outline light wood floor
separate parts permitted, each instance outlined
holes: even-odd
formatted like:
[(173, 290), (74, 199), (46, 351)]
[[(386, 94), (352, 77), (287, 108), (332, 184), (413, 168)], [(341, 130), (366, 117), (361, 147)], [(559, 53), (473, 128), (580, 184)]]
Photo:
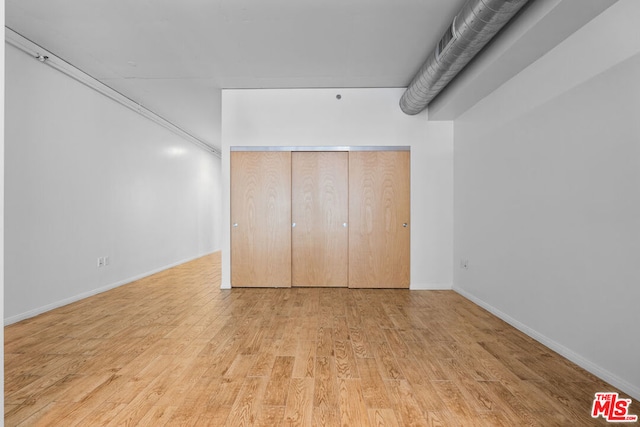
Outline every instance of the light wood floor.
[[(256, 425), (394, 426), (607, 425), (602, 418), (595, 420), (589, 416), (595, 391), (617, 391), (452, 291), (359, 290), (319, 288), (219, 290), (220, 258), (214, 254), (5, 328), (5, 425), (99, 426), (104, 425), (164, 425), (225, 426)], [(640, 409), (635, 401), (629, 413), (640, 414)]]

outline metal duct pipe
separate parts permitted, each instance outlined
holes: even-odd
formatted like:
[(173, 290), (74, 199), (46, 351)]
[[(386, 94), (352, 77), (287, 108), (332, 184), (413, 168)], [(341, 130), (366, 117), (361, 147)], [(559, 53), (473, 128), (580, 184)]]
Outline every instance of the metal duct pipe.
[(455, 76), (520, 9), (529, 0), (469, 0), (454, 19), (451, 25), (415, 76), (400, 100), (400, 106), (403, 112), (410, 115), (415, 115), (424, 110), (429, 103)]

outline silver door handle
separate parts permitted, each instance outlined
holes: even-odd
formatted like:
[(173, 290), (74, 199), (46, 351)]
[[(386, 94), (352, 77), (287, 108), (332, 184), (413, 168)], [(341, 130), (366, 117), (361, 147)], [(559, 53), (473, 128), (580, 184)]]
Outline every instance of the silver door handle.
[(292, 228), (295, 228), (296, 227), (296, 223), (294, 221), (292, 224)]
[(349, 225), (347, 224), (349, 223), (345, 222), (341, 225), (345, 228)]
[(235, 228), (238, 227), (238, 223), (233, 223), (233, 225), (231, 225)]
[(403, 225), (402, 226), (406, 228), (407, 226), (408, 228), (408, 223), (403, 223)]

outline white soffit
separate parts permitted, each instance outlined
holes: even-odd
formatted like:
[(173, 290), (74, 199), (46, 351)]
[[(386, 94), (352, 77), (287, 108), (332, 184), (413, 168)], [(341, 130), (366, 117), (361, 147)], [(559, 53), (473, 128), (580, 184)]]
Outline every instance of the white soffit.
[(536, 0), (528, 4), (478, 56), (471, 61), (467, 66), (431, 103), (428, 108), (428, 118), (433, 121), (454, 120), (504, 83), (541, 57), (616, 2), (618, 0)]

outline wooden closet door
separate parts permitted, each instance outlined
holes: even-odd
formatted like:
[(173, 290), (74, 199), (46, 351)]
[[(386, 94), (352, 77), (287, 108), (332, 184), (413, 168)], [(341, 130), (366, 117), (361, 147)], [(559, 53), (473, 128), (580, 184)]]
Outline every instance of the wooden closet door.
[(233, 287), (291, 287), (291, 152), (231, 152), (231, 282)]
[(410, 276), (410, 153), (405, 151), (350, 152), (349, 161), (349, 214), (350, 218), (349, 237), (349, 288), (408, 288)]
[(292, 157), (292, 221), (296, 224), (292, 229), (292, 286), (311, 286), (346, 287), (348, 283), (348, 152), (293, 152)]

